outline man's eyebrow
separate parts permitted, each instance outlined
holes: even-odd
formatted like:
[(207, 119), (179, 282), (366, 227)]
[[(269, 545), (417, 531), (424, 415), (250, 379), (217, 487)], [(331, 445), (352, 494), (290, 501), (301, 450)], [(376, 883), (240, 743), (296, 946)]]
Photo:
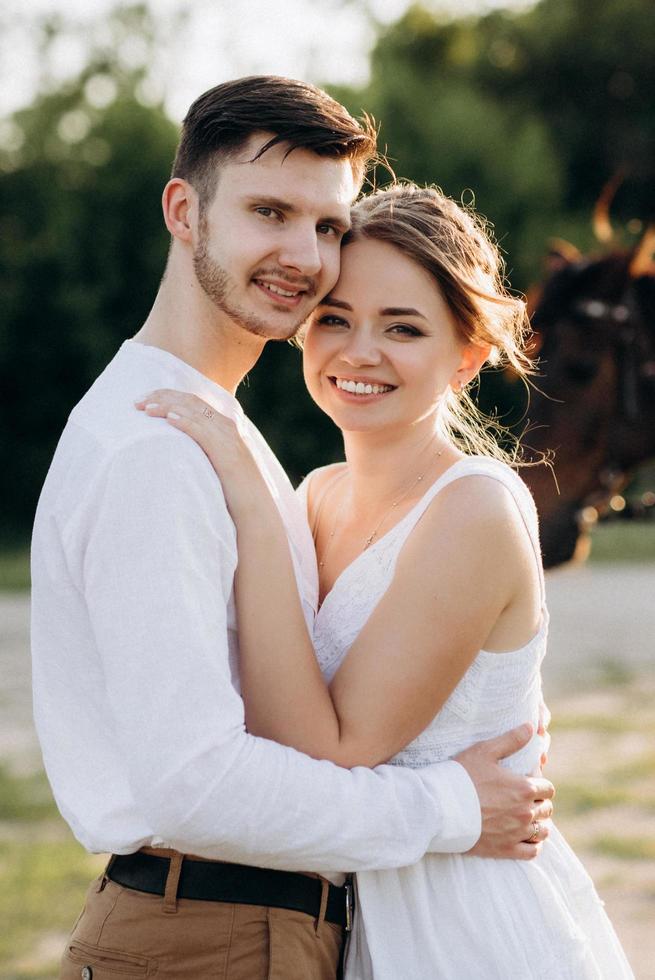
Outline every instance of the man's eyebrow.
[(289, 202), (270, 195), (255, 195), (248, 196), (248, 203), (255, 204), (264, 207), (268, 207), (283, 211), (287, 213), (296, 213), (299, 209)]

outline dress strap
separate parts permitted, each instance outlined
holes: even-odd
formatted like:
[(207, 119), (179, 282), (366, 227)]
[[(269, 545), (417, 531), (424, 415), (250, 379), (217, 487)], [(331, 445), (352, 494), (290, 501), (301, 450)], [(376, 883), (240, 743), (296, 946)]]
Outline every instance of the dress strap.
[(428, 489), (416, 505), (397, 526), (402, 527), (407, 535), (420, 519), (436, 496), (447, 486), (463, 477), (479, 475), (489, 477), (503, 484), (513, 497), (531, 542), (539, 575), (542, 609), (545, 605), (545, 583), (539, 536), (538, 517), (533, 498), (525, 483), (516, 472), (503, 462), (490, 458), (478, 456), (470, 456), (459, 460), (448, 468)]

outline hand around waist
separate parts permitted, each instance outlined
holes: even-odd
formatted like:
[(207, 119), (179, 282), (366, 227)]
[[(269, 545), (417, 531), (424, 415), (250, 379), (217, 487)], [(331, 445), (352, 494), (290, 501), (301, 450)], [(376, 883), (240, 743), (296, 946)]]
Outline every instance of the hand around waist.
[(455, 758), (466, 769), (474, 784), (480, 800), (482, 819), (482, 833), (477, 843), (468, 853), (486, 857), (529, 860), (537, 856), (549, 834), (555, 789), (552, 783), (541, 776), (528, 776), (517, 774), (501, 764), (501, 760), (521, 750), (533, 736), (532, 726), (525, 725), (496, 738), (471, 746)]

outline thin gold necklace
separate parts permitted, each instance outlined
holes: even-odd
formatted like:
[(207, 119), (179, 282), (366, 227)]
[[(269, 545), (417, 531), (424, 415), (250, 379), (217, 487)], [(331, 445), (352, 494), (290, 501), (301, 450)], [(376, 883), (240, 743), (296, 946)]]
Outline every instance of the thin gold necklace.
[[(443, 453), (443, 448), (433, 454), (426, 469), (421, 473), (410, 483), (399, 497), (395, 499), (372, 531), (364, 541), (362, 551), (367, 550), (376, 538), (382, 526), (390, 515), (407, 497), (416, 486), (423, 481), (433, 464)], [(320, 570), (324, 567), (332, 545), (345, 503), (345, 496), (336, 514), (332, 528), (329, 534), (325, 550), (318, 564)]]

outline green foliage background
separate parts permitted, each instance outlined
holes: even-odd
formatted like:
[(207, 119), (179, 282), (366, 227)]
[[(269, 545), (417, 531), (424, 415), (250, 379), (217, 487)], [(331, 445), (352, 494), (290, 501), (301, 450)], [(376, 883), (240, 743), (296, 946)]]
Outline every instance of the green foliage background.
[[(371, 81), (362, 91), (335, 87), (332, 92), (357, 114), (364, 108), (381, 122), (381, 136), (398, 176), (439, 184), (455, 198), (471, 199), (492, 222), (506, 255), (512, 284), (522, 291), (538, 278), (548, 236), (568, 237), (585, 250), (593, 244), (590, 216), (603, 184), (623, 165), (627, 173), (612, 210), (630, 240), (653, 215), (655, 155), (655, 67), (650, 40), (655, 34), (655, 7), (650, 0), (543, 0), (520, 14), (499, 11), (480, 18), (443, 18), (416, 4), (396, 23), (379, 29), (371, 57)], [(141, 6), (118, 8), (108, 19), (108, 38), (100, 48), (90, 47), (87, 65), (76, 79), (62, 86), (46, 85), (31, 106), (0, 124), (0, 437), (4, 474), (0, 496), (3, 544), (19, 543), (27, 538), (39, 489), (68, 412), (124, 339), (136, 332), (154, 298), (168, 246), (158, 201), (173, 158), (177, 129), (159, 104), (146, 103), (140, 89), (155, 39), (151, 15)], [(295, 480), (314, 466), (339, 456), (339, 435), (308, 401), (300, 377), (298, 352), (287, 345), (271, 344), (239, 394), (245, 407), (264, 432)], [(114, 41), (134, 33), (146, 42), (143, 67), (127, 69), (115, 57)], [(509, 399), (497, 378), (484, 383), (481, 395), (486, 408)], [(57, 35), (57, 23), (43, 22), (38, 39), (44, 51)]]

